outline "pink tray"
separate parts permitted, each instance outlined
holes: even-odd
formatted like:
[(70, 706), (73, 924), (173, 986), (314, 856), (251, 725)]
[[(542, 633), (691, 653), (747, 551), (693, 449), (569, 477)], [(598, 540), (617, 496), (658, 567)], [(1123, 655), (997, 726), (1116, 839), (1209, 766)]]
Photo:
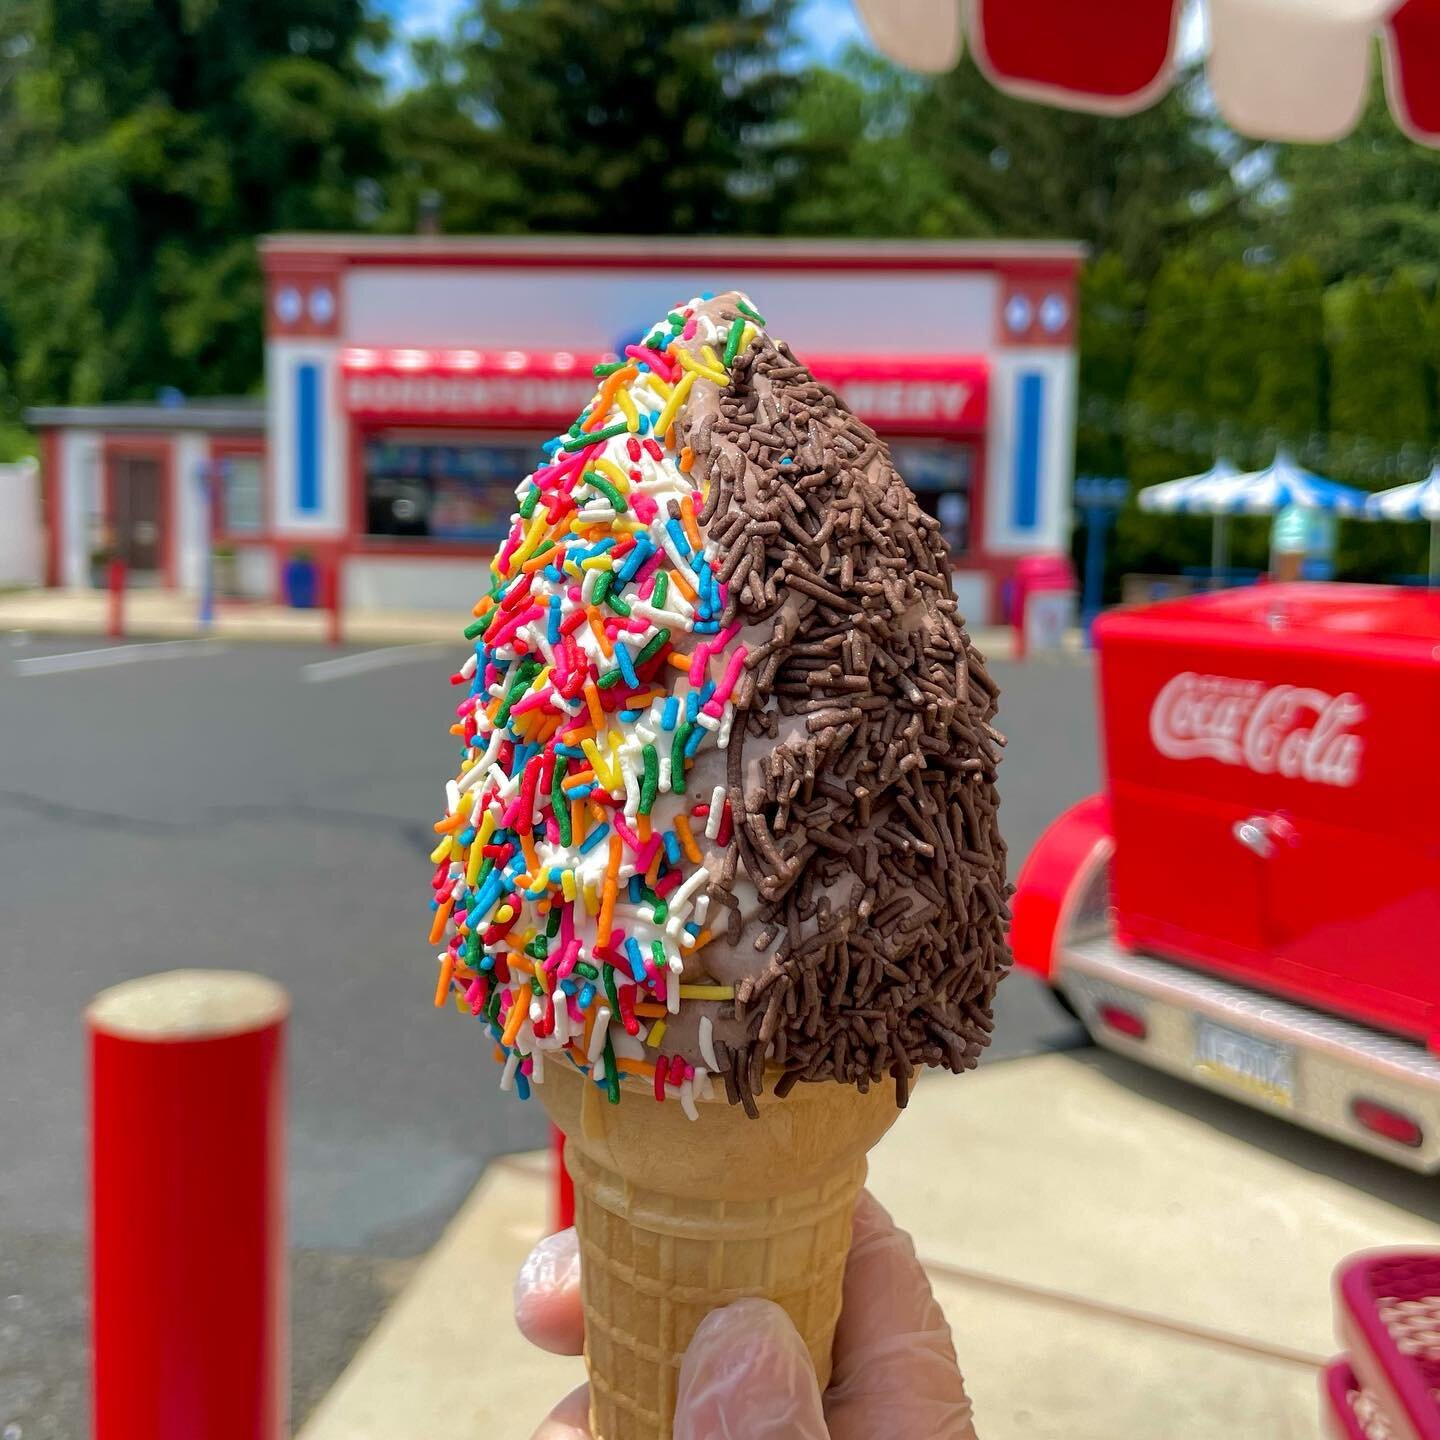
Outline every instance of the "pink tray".
[[(1357, 1433), (1372, 1440), (1377, 1434), (1396, 1440), (1440, 1440), (1440, 1251), (1428, 1252), (1380, 1252), (1359, 1256), (1343, 1264), (1337, 1273), (1337, 1328), (1365, 1411), (1387, 1427), (1377, 1432), (1362, 1427)], [(1358, 1420), (1357, 1401), (1346, 1406)]]

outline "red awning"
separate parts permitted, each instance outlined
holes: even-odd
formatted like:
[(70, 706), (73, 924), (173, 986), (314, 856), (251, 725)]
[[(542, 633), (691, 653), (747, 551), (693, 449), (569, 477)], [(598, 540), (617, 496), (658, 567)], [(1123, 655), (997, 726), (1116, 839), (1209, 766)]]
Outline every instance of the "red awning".
[(343, 409), (356, 418), (393, 421), (472, 421), (507, 425), (532, 424), (539, 428), (564, 428), (596, 393), (592, 367), (614, 356), (593, 352), (388, 348), (348, 348), (341, 355)]
[[(1426, 144), (1440, 145), (1440, 0), (1207, 0), (1208, 78), (1219, 112), (1238, 131), (1264, 139), (1326, 141), (1350, 132), (1363, 109), (1368, 86), (1372, 40), (1382, 42), (1389, 105), (1403, 129)], [(963, 10), (977, 62), (1000, 89), (1071, 108), (1127, 113), (1151, 104), (1171, 85), (1186, 4), (1179, 0), (969, 0), (856, 0), (877, 45), (901, 62), (922, 71), (945, 71), (957, 62), (964, 44)]]
[[(360, 419), (391, 422), (456, 421), (563, 429), (594, 395), (593, 365), (614, 357), (593, 352), (392, 348), (350, 348), (341, 353), (342, 403), (348, 414)], [(886, 433), (964, 434), (985, 428), (988, 366), (982, 357), (818, 356), (810, 362), (814, 375), (839, 391), (858, 415)]]

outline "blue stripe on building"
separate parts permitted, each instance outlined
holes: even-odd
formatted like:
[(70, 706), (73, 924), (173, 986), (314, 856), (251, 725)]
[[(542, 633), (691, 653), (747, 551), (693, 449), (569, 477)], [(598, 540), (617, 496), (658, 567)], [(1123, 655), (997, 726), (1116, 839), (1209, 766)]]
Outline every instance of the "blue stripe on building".
[(1011, 528), (1017, 532), (1034, 531), (1038, 524), (1043, 413), (1045, 400), (1045, 377), (1042, 373), (1029, 372), (1018, 375), (1015, 411), (1015, 438), (1011, 514)]
[(295, 511), (302, 515), (315, 515), (321, 510), (321, 459), (320, 366), (313, 362), (304, 362), (296, 365), (296, 416)]

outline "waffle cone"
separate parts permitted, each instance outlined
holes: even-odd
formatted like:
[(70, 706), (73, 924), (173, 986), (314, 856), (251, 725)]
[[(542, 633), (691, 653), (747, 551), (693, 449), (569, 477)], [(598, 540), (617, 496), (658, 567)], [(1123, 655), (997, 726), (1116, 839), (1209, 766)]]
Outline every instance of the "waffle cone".
[(801, 1084), (782, 1100), (760, 1096), (758, 1121), (719, 1098), (696, 1102), (701, 1116), (692, 1123), (674, 1099), (658, 1105), (629, 1084), (618, 1106), (569, 1063), (551, 1063), (538, 1090), (552, 1119), (566, 1135), (566, 1159), (574, 1184), (594, 1440), (670, 1440), (680, 1362), (698, 1324), (709, 1311), (746, 1296), (761, 1296), (784, 1307), (807, 1345), (822, 1389), (828, 1382), (854, 1204), (865, 1177), (867, 1154), (899, 1113), (891, 1087), (875, 1086), (866, 1094), (841, 1084)]

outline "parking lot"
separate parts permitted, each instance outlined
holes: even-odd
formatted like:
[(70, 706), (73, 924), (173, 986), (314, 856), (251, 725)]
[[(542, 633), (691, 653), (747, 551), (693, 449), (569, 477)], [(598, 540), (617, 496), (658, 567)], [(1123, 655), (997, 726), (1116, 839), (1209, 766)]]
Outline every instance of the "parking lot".
[[(433, 960), (424, 942), (428, 828), (449, 766), (447, 648), (428, 643), (374, 651), (187, 641), (121, 645), (20, 636), (0, 638), (0, 908), (4, 917), (0, 1154), (0, 1424), (20, 1423), (25, 1440), (83, 1434), (85, 1394), (85, 1069), (81, 1012), (93, 993), (125, 977), (180, 966), (247, 968), (281, 979), (292, 993), (290, 1139), (297, 1419), (318, 1398), (494, 1154), (543, 1143), (541, 1112), (500, 1093), (474, 1029), (430, 1007)], [(1007, 692), (1002, 718), (1012, 738), (1003, 787), (1007, 833), (1017, 862), (1051, 813), (1096, 784), (1089, 663), (1065, 660), (997, 668)], [(1027, 977), (1006, 982), (992, 1061), (1075, 1040), (1075, 1029)]]
[[(462, 647), (425, 642), (380, 649), (176, 640), (123, 645), (12, 635), (0, 637), (0, 901), (5, 937), (0, 1013), (0, 1429), (8, 1440), (68, 1440), (86, 1430), (85, 1057), (81, 1012), (93, 993), (122, 978), (177, 966), (247, 968), (281, 979), (294, 998), (290, 1062), (290, 1181), (296, 1421), (313, 1408), (495, 1155), (544, 1143), (542, 1112), (501, 1093), (474, 1028), (430, 1006), (434, 964), (424, 940), (430, 823), (448, 764), (449, 669)], [(1002, 777), (1003, 817), (1015, 873), (1049, 817), (1098, 786), (1092, 664), (1085, 655), (994, 665), (1004, 691), (1001, 719), (1010, 741)], [(1182, 1117), (1175, 1134), (1213, 1133), (1279, 1165), (1276, 1176), (1314, 1175), (1360, 1203), (1389, 1204), (1421, 1226), (1440, 1222), (1435, 1185), (1124, 1061), (1081, 1052), (1076, 1058), (1123, 1088)], [(1015, 974), (1002, 986), (990, 1066), (1084, 1039), (1031, 977)], [(1295, 1195), (1275, 1194), (1275, 1215), (1304, 1216), (1317, 1201), (1297, 1180)], [(1189, 1180), (1156, 1218), (1173, 1227), (1187, 1216)], [(1143, 1135), (1114, 1136), (1118, 1151), (1144, 1145)]]

